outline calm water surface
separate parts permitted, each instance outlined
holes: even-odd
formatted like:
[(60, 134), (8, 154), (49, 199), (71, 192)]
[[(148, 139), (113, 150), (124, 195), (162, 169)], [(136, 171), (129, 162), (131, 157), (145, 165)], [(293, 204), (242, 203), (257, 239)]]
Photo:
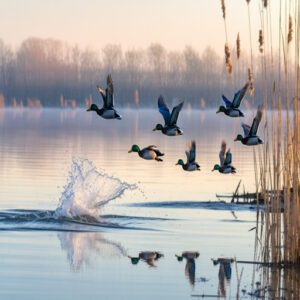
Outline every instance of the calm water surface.
[[(252, 148), (232, 141), (241, 130), (241, 119), (230, 119), (210, 111), (183, 111), (178, 122), (185, 134), (179, 137), (167, 137), (158, 132), (152, 132), (155, 124), (162, 121), (158, 112), (153, 110), (122, 110), (123, 121), (107, 121), (83, 110), (64, 110), (54, 109), (32, 110), (14, 110), (6, 109), (0, 111), (0, 243), (0, 299), (100, 299), (190, 299), (192, 294), (221, 295), (228, 299), (236, 299), (236, 270), (233, 264), (231, 278), (224, 273), (224, 266), (213, 266), (211, 258), (226, 256), (249, 260), (253, 258), (254, 231), (248, 231), (255, 226), (255, 215), (251, 209), (221, 204), (211, 204), (206, 201), (216, 200), (216, 194), (233, 193), (240, 179), (248, 192), (255, 190)], [(223, 175), (211, 171), (218, 159), (219, 147), (224, 138), (233, 153), (233, 164), (237, 169), (237, 175)], [(197, 143), (197, 160), (201, 166), (201, 171), (188, 173), (175, 164), (179, 158), (185, 158), (187, 143), (194, 138)], [(127, 154), (132, 144), (137, 144), (142, 147), (155, 144), (165, 153), (163, 163), (141, 160), (135, 153)], [(162, 252), (164, 256), (152, 265), (141, 260), (134, 266), (128, 256), (137, 256), (139, 251), (154, 250)], [(186, 250), (198, 250), (201, 256), (193, 262), (185, 260), (178, 262), (174, 255)], [(239, 271), (244, 267), (241, 287), (251, 291), (252, 267), (239, 265)], [(251, 123), (254, 112), (250, 112), (244, 121)], [(235, 209), (235, 217), (231, 211)]]

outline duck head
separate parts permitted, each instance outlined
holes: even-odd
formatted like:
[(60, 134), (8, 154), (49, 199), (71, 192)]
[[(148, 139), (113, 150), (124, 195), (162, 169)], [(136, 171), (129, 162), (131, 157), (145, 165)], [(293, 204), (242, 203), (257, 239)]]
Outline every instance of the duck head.
[(220, 170), (220, 166), (217, 164), (213, 166), (215, 167), (211, 170), (213, 171), (217, 170), (218, 172)]
[(133, 144), (131, 148), (128, 152), (128, 153), (135, 152), (139, 152), (140, 150), (139, 146), (135, 144), (134, 145)]
[(154, 127), (153, 131), (160, 130), (160, 131), (163, 130), (163, 126), (161, 124), (157, 124), (155, 128)]
[(98, 109), (97, 105), (96, 104), (92, 104), (89, 109), (85, 110), (88, 111), (97, 111)]
[(242, 141), (243, 140), (243, 136), (240, 134), (239, 133), (234, 141)]
[(130, 259), (132, 264), (134, 265), (138, 264), (138, 263), (140, 259), (139, 257), (132, 257), (128, 256)]
[(183, 256), (177, 255), (175, 255), (178, 261), (181, 262), (183, 260)]
[(182, 159), (179, 159), (177, 163), (175, 164), (178, 165), (184, 165), (184, 163)]
[(226, 110), (227, 109), (223, 106), (220, 106), (217, 112), (215, 113), (225, 112)]

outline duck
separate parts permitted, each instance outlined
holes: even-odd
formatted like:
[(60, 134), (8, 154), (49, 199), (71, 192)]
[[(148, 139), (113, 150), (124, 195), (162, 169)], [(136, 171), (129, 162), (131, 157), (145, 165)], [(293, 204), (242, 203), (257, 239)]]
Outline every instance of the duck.
[(216, 113), (218, 113), (222, 112), (226, 115), (230, 117), (244, 117), (244, 116), (243, 112), (239, 109), (240, 104), (246, 93), (249, 85), (248, 81), (244, 86), (243, 88), (236, 92), (232, 101), (229, 100), (225, 97), (227, 96), (222, 95), (222, 98), (225, 104), (225, 106), (221, 105)]
[(251, 128), (249, 125), (242, 123), (242, 127), (244, 132), (244, 136), (243, 136), (239, 133), (234, 141), (241, 141), (242, 144), (249, 146), (253, 146), (261, 144), (263, 144), (263, 140), (257, 135), (258, 128), (261, 120), (262, 118), (262, 106), (260, 105), (257, 110), (257, 112), (256, 116), (253, 120)]
[(213, 169), (212, 171), (214, 171), (216, 170), (223, 174), (225, 174), (236, 173), (236, 169), (235, 167), (231, 165), (232, 161), (232, 155), (230, 151), (230, 148), (226, 153), (226, 142), (222, 140), (221, 149), (219, 153), (220, 163), (220, 165), (216, 164)]
[(154, 267), (156, 267), (155, 266), (154, 262), (158, 260), (159, 258), (163, 257), (163, 254), (159, 252), (155, 251), (142, 251), (144, 252), (140, 252), (138, 256), (136, 257), (127, 256), (130, 258), (132, 264), (134, 265), (138, 264), (138, 263), (141, 259), (146, 262), (149, 266)]
[(181, 165), (184, 171), (191, 171), (200, 170), (200, 165), (195, 161), (196, 157), (196, 142), (193, 140), (192, 139), (189, 149), (189, 151), (186, 151), (187, 161), (186, 163), (181, 159), (180, 158), (176, 164), (177, 165)]
[(142, 151), (138, 145), (134, 144), (128, 152), (129, 153), (133, 152), (137, 152), (140, 157), (146, 160), (155, 160), (159, 162), (161, 162), (163, 161), (160, 157), (165, 155), (154, 145), (151, 145), (142, 149)]
[(171, 136), (175, 136), (182, 135), (183, 131), (177, 126), (177, 120), (180, 112), (183, 106), (184, 102), (179, 103), (179, 104), (172, 109), (172, 113), (170, 115), (170, 111), (166, 104), (162, 95), (160, 95), (158, 99), (158, 105), (159, 111), (162, 115), (164, 119), (165, 124), (164, 126), (161, 124), (157, 124), (153, 130), (154, 131), (159, 130), (157, 131), (161, 131), (164, 135)]
[(102, 108), (100, 110), (96, 104), (91, 104), (90, 108), (86, 110), (89, 111), (94, 111), (100, 116), (105, 119), (116, 119), (121, 120), (122, 118), (115, 109), (114, 106), (114, 87), (112, 78), (110, 74), (107, 77), (107, 87), (105, 90), (99, 86), (97, 84), (97, 89), (99, 93), (102, 97), (104, 103)]

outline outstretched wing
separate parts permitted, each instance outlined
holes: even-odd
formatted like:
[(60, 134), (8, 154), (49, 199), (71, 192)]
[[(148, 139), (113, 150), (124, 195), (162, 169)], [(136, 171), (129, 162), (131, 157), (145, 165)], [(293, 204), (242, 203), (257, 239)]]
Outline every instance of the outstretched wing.
[(230, 151), (230, 148), (226, 153), (226, 155), (224, 163), (225, 166), (231, 165), (232, 161), (232, 155)]
[(183, 106), (184, 102), (181, 102), (181, 103), (174, 107), (171, 114), (170, 118), (169, 125), (172, 126), (176, 125), (179, 114), (179, 113), (181, 110)]
[(223, 94), (222, 97), (222, 98), (225, 104), (226, 108), (231, 108), (232, 106), (232, 102), (227, 99)]
[(106, 96), (107, 94), (106, 98), (105, 107), (108, 108), (113, 108), (114, 106), (114, 87), (112, 78), (110, 74), (107, 77), (107, 81)]
[(240, 104), (246, 93), (249, 85), (249, 83), (247, 82), (242, 89), (241, 89), (235, 93), (234, 98), (232, 102), (232, 106), (233, 108), (237, 108), (241, 105)]
[(255, 136), (257, 133), (257, 129), (258, 131), (259, 124), (262, 118), (262, 106), (260, 105), (257, 110), (257, 112), (256, 116), (253, 121), (250, 131), (250, 136)]
[(225, 165), (224, 164), (225, 158), (226, 146), (226, 142), (224, 141), (222, 141), (220, 153), (219, 151), (220, 165), (221, 166)]
[(193, 139), (191, 142), (191, 144), (189, 148), (188, 162), (191, 163), (195, 162), (196, 156), (196, 143)]
[(170, 112), (166, 104), (162, 95), (160, 95), (158, 99), (158, 105), (159, 111), (162, 115), (164, 119), (165, 123), (165, 125), (168, 125), (170, 120)]
[(242, 127), (244, 132), (244, 137), (248, 137), (249, 136), (250, 130), (251, 129), (249, 125), (242, 123)]
[(104, 89), (97, 85), (97, 89), (99, 93), (102, 97), (104, 104), (105, 107), (106, 99), (106, 91)]

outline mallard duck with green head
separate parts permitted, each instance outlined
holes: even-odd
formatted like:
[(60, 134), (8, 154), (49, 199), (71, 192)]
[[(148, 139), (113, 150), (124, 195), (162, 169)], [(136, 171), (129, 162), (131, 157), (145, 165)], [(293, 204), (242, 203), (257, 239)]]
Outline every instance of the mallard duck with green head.
[(189, 147), (189, 151), (186, 151), (186, 155), (187, 159), (186, 163), (181, 159), (179, 159), (176, 165), (181, 165), (184, 171), (191, 171), (200, 170), (200, 165), (195, 161), (196, 159), (196, 143), (193, 139)]
[(243, 123), (242, 126), (244, 132), (244, 136), (240, 135), (242, 134), (237, 135), (236, 139), (233, 141), (241, 141), (241, 143), (248, 146), (252, 146), (256, 145), (263, 144), (263, 142), (257, 134), (258, 129), (260, 122), (262, 118), (262, 106), (258, 106), (256, 117), (253, 120), (251, 128), (249, 125)]
[(222, 112), (228, 116), (233, 117), (244, 117), (244, 115), (240, 109), (239, 108), (240, 104), (246, 93), (249, 85), (249, 83), (247, 82), (242, 89), (236, 92), (232, 101), (229, 100), (225, 97), (227, 96), (222, 95), (222, 98), (225, 104), (225, 106), (220, 106), (218, 111), (215, 113), (219, 113)]
[(227, 152), (226, 151), (226, 142), (224, 141), (222, 141), (221, 148), (219, 155), (220, 161), (220, 165), (216, 164), (213, 169), (212, 171), (214, 171), (216, 170), (223, 174), (237, 173), (236, 172), (236, 168), (231, 165), (232, 161), (232, 155), (229, 148)]
[(149, 146), (142, 149), (140, 149), (140, 147), (138, 145), (134, 144), (128, 152), (128, 153), (135, 152), (142, 158), (146, 160), (155, 160), (160, 162), (163, 161), (160, 157), (165, 155), (163, 153), (154, 145)]
[(99, 86), (97, 86), (97, 89), (103, 99), (103, 106), (100, 110), (96, 104), (92, 104), (89, 109), (86, 110), (89, 111), (94, 111), (100, 116), (105, 119), (116, 119), (121, 120), (122, 118), (117, 112), (114, 107), (114, 87), (111, 75), (109, 74), (107, 77), (107, 87), (105, 90)]
[(149, 266), (154, 267), (156, 267), (155, 266), (154, 262), (161, 258), (163, 255), (162, 253), (155, 251), (142, 251), (144, 252), (140, 252), (138, 256), (136, 257), (127, 256), (130, 258), (132, 264), (134, 265), (138, 264), (138, 263), (141, 259), (146, 262)]
[(183, 133), (181, 129), (177, 126), (177, 120), (180, 112), (183, 106), (184, 102), (182, 102), (173, 108), (172, 113), (170, 113), (170, 111), (166, 104), (162, 95), (160, 95), (158, 99), (158, 105), (159, 111), (162, 115), (164, 119), (165, 124), (164, 126), (161, 124), (157, 124), (153, 131), (157, 130), (168, 136), (173, 136), (182, 135)]

